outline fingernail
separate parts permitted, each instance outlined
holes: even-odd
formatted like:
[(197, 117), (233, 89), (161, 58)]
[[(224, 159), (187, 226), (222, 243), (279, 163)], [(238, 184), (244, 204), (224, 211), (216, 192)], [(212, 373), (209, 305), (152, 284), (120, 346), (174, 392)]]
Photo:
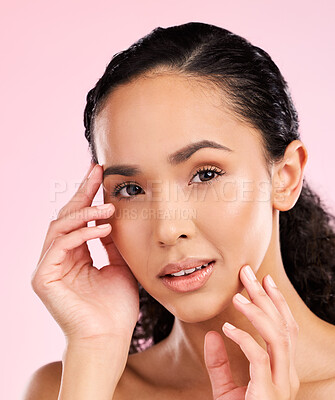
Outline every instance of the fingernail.
[(249, 300), (239, 293), (238, 292), (235, 296), (235, 297), (240, 303), (245, 304), (249, 304), (250, 302)]
[(270, 286), (274, 288), (278, 288), (277, 287), (275, 283), (270, 275), (268, 275), (267, 278), (267, 280)]
[(257, 280), (255, 275), (250, 266), (248, 264), (244, 269), (245, 274), (249, 281), (253, 281)]
[(236, 327), (231, 324), (227, 322), (225, 322), (222, 328), (222, 329), (225, 328), (229, 329), (230, 330), (236, 329)]
[(100, 210), (104, 209), (108, 209), (112, 207), (112, 204), (110, 203), (105, 203), (107, 204), (103, 204), (96, 207), (96, 208)]
[(101, 229), (104, 229), (110, 226), (110, 224), (104, 224), (96, 226)]

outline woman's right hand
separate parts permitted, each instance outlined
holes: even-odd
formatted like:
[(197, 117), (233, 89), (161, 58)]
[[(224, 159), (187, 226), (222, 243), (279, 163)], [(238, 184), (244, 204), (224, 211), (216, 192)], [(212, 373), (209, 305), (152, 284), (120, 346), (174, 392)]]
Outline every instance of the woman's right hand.
[(99, 188), (102, 181), (102, 167), (97, 164), (91, 164), (89, 170), (75, 195), (60, 211), (57, 218), (50, 223), (38, 264), (32, 275), (31, 283), (34, 290), (62, 329), (68, 342), (106, 339), (115, 336), (130, 340), (139, 315), (139, 297), (137, 281), (122, 257), (114, 245), (113, 259), (109, 258), (110, 265), (104, 266), (100, 270), (94, 267), (86, 241), (92, 239), (106, 237), (111, 231), (111, 225), (87, 226), (88, 221), (111, 218), (115, 209), (112, 204), (102, 209), (97, 206), (91, 206), (94, 197)]

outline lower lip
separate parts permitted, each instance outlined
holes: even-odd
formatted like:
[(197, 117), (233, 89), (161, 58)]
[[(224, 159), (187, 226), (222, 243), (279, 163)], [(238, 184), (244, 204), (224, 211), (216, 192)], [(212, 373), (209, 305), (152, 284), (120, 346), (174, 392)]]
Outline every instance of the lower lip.
[(176, 292), (187, 292), (196, 290), (202, 287), (206, 283), (210, 276), (212, 272), (215, 261), (213, 261), (206, 267), (196, 271), (191, 274), (177, 277), (167, 276), (162, 277), (163, 284), (170, 289)]

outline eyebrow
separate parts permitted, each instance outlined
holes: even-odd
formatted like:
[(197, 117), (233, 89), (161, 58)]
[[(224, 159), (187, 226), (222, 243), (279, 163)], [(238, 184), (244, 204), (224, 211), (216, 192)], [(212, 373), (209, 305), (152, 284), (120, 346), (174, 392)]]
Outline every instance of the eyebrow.
[[(184, 147), (173, 153), (167, 157), (167, 162), (171, 165), (177, 165), (182, 163), (189, 159), (195, 152), (203, 148), (211, 148), (223, 150), (229, 153), (233, 152), (233, 150), (225, 146), (213, 141), (206, 140), (202, 140), (188, 145)], [(121, 164), (117, 165), (113, 165), (106, 168), (103, 173), (103, 179), (109, 175), (115, 175), (132, 176), (139, 175), (142, 173), (141, 169), (139, 165)]]

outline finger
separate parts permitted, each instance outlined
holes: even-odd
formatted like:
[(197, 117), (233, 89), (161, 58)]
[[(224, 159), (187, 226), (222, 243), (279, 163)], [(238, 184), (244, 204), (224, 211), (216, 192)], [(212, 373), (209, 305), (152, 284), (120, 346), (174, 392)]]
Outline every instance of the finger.
[(299, 389), (300, 385), (300, 381), (295, 367), (296, 363), (296, 350), (299, 333), (299, 327), (284, 297), (278, 288), (273, 280), (270, 275), (263, 278), (263, 285), (266, 291), (278, 310), (282, 316), (287, 322), (288, 329), (290, 333), (291, 346), (290, 357), (290, 377), (291, 385), (293, 393), (297, 393)]
[(250, 363), (250, 377), (253, 382), (257, 386), (264, 389), (264, 391), (272, 387), (272, 380), (270, 360), (268, 353), (246, 332), (226, 322), (222, 327), (224, 334), (238, 344)]
[(53, 240), (58, 236), (68, 233), (73, 230), (86, 226), (87, 222), (94, 220), (104, 219), (105, 223), (108, 223), (106, 218), (110, 218), (113, 213), (115, 209), (114, 205), (110, 203), (97, 206), (85, 207), (81, 209), (65, 215), (59, 219), (51, 221), (43, 246), (40, 257), (39, 263), (45, 252), (49, 247)]
[(249, 265), (243, 266), (240, 271), (240, 278), (252, 302), (258, 306), (259, 308), (263, 310), (265, 314), (275, 322), (280, 322), (282, 318), (278, 310), (267, 293), (264, 289), (261, 284), (257, 279), (253, 271)]
[(268, 345), (268, 349), (271, 365), (273, 383), (281, 387), (285, 387), (289, 381), (290, 355), (290, 343), (289, 334), (283, 321), (275, 323), (262, 310), (239, 293), (233, 297), (233, 305), (248, 318)]
[[(76, 192), (81, 192), (94, 171), (97, 164), (93, 162), (91, 162), (89, 168), (85, 174), (85, 175), (78, 188)], [(58, 217), (62, 217), (61, 216), (66, 213), (62, 210), (66, 207), (63, 207), (58, 214)], [(74, 195), (72, 198), (73, 199)]]
[[(101, 166), (92, 163), (89, 170), (86, 175), (80, 187), (71, 200), (62, 208), (58, 214), (57, 220), (51, 221), (42, 248), (38, 262), (39, 263), (50, 244), (55, 237), (52, 234), (52, 224), (53, 226), (55, 221), (82, 208), (91, 204), (96, 193), (100, 185), (99, 182), (99, 173), (96, 171), (100, 169), (100, 175), (102, 175)], [(92, 180), (94, 181), (95, 178), (95, 185), (92, 185)]]
[(111, 203), (95, 206), (85, 207), (79, 210), (77, 210), (51, 222), (49, 230), (48, 240), (46, 242), (46, 246), (51, 243), (54, 238), (85, 226), (88, 222), (92, 221), (101, 220), (106, 221), (103, 223), (108, 223), (108, 219), (111, 217), (115, 210), (115, 206)]
[(286, 301), (284, 297), (280, 291), (275, 284), (270, 275), (263, 278), (263, 284), (268, 295), (285, 321), (287, 322), (287, 326), (290, 333), (292, 350), (295, 354), (298, 337), (299, 331), (299, 327)]
[(91, 173), (94, 168), (96, 164), (95, 162), (91, 161), (90, 165), (80, 185), (81, 187), (87, 180), (87, 179)]
[(81, 189), (87, 182), (88, 178), (90, 177), (93, 170), (96, 166), (97, 164), (95, 162), (91, 162), (89, 168), (84, 177), (77, 190), (77, 191)]
[(205, 335), (204, 348), (204, 355), (205, 363), (211, 383), (213, 395), (213, 399), (217, 399), (224, 394), (237, 387), (233, 380), (229, 361), (225, 346), (224, 341), (219, 333), (214, 331), (210, 331)]
[[(277, 336), (275, 333), (271, 342), (263, 336), (264, 340), (267, 342), (273, 373), (273, 381), (280, 386), (285, 386), (291, 373), (291, 366), (293, 361), (292, 356), (291, 332), (290, 332), (287, 319), (285, 314), (282, 314), (258, 280), (249, 265), (242, 267), (240, 274), (240, 278), (245, 287), (252, 302), (258, 306), (269, 318), (273, 320), (273, 328), (277, 328)], [(265, 324), (263, 328), (267, 328)], [(261, 334), (261, 332), (258, 327), (257, 328)]]
[(56, 237), (53, 241), (35, 270), (32, 276), (33, 286), (35, 281), (40, 279), (43, 277), (48, 276), (48, 280), (43, 282), (46, 285), (62, 276), (63, 271), (58, 266), (63, 263), (69, 251), (74, 249), (80, 246), (88, 240), (98, 238), (108, 234), (112, 228), (110, 224), (105, 225), (95, 226), (82, 228), (64, 235)]
[(60, 211), (57, 218), (60, 218), (68, 214), (87, 206), (91, 205), (92, 201), (100, 186), (102, 181), (102, 176), (103, 168), (99, 164), (95, 164), (88, 176), (84, 179), (78, 189), (75, 193), (71, 199)]

